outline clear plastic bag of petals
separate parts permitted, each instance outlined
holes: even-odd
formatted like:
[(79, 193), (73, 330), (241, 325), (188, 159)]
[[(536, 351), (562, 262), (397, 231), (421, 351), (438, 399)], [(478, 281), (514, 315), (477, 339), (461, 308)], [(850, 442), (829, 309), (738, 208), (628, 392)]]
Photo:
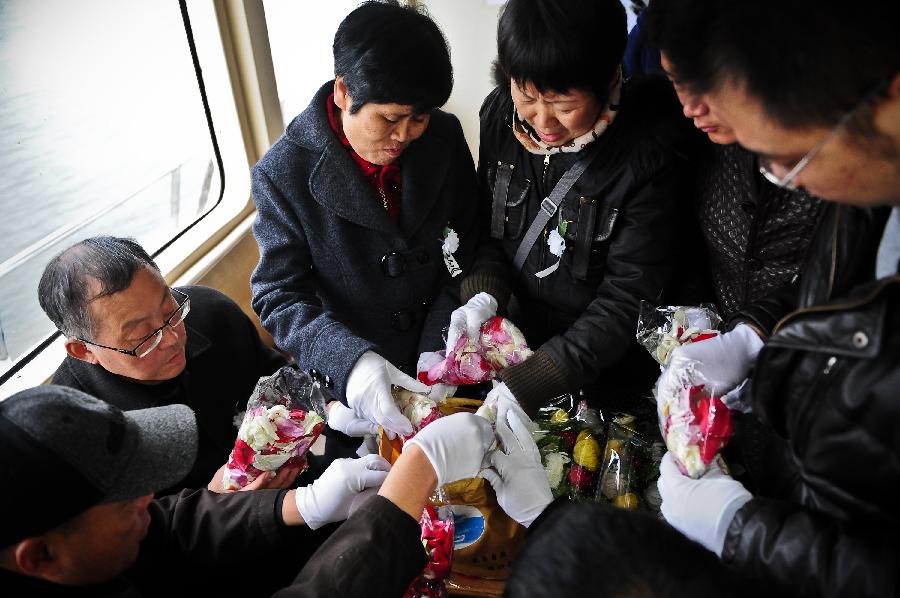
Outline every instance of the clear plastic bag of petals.
[(692, 478), (698, 478), (705, 473), (733, 433), (732, 413), (715, 388), (703, 382), (702, 377), (695, 373), (688, 362), (687, 366), (674, 371), (669, 368), (664, 372), (656, 389), (661, 431), (667, 447), (682, 473)]
[(520, 363), (532, 355), (532, 351), (528, 346), (523, 334), (511, 321), (501, 316), (495, 316), (484, 322), (477, 338), (470, 338), (465, 334), (461, 334), (453, 347), (448, 345), (444, 351), (421, 354), (417, 367), (418, 379), (426, 384), (431, 385), (439, 383), (457, 386), (477, 384), (491, 379), (498, 372), (507, 367)]
[(285, 466), (306, 466), (305, 454), (318, 437), (324, 427), (326, 402), (317, 380), (294, 365), (286, 365), (270, 376), (260, 379), (247, 403), (247, 408), (240, 426), (234, 447), (225, 466), (223, 485), (226, 490), (237, 490), (247, 485), (265, 472), (275, 472)]
[(657, 306), (641, 300), (636, 337), (639, 343), (646, 348), (653, 358), (662, 365), (666, 365), (674, 348), (682, 345), (707, 339), (718, 335), (722, 321), (715, 307), (710, 304), (702, 304), (698, 306)]
[(404, 595), (404, 598), (445, 598), (449, 595), (446, 582), (451, 570), (454, 542), (454, 519), (443, 492), (443, 488), (438, 488), (424, 509), (420, 519), (421, 539), (428, 561), (424, 569), (412, 582)]

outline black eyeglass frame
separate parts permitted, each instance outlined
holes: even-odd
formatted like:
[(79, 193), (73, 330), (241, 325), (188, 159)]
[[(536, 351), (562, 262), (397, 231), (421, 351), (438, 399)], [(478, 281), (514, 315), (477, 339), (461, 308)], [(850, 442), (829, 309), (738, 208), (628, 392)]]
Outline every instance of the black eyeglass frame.
[[(174, 332), (174, 328), (182, 323), (186, 318), (190, 311), (190, 298), (186, 293), (174, 288), (170, 288), (170, 293), (177, 293), (184, 298), (183, 300), (173, 312), (165, 321), (163, 325), (158, 328), (142, 340), (132, 349), (123, 349), (104, 345), (78, 337), (74, 339), (89, 345), (114, 351), (140, 359), (142, 359), (156, 349), (162, 339), (162, 334), (165, 328), (171, 328)], [(136, 353), (138, 348), (156, 335), (157, 339), (147, 350), (140, 354)], [(177, 323), (172, 324), (172, 320), (179, 316), (181, 316)]]

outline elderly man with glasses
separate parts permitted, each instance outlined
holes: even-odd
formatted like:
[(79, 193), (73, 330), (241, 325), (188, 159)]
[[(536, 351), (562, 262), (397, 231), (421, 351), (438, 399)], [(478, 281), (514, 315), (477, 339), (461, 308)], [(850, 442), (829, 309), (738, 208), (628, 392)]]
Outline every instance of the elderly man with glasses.
[[(65, 336), (66, 358), (52, 378), (54, 383), (82, 390), (126, 410), (185, 403), (196, 412), (200, 445), (196, 463), (179, 487), (206, 488), (214, 474), (226, 462), (237, 432), (233, 421), (236, 414), (244, 406), (259, 377), (269, 375), (286, 362), (281, 355), (263, 343), (250, 319), (225, 295), (208, 287), (190, 286), (179, 289), (169, 287), (149, 255), (134, 240), (112, 237), (93, 237), (80, 242), (53, 258), (45, 269), (39, 285), (39, 301), (46, 314)], [(293, 482), (298, 472), (294, 469), (263, 483), (281, 488)]]

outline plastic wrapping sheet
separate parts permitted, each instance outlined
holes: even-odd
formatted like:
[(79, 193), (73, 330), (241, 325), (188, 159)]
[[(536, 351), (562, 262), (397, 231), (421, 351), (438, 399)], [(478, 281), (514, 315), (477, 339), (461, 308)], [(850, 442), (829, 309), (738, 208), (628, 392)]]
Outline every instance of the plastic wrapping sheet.
[(661, 415), (662, 419), (661, 426), (666, 445), (682, 473), (692, 478), (698, 478), (707, 471), (718, 453), (729, 440), (733, 431), (731, 411), (720, 398), (704, 385), (686, 381), (673, 392), (667, 392)]
[(318, 383), (306, 372), (291, 364), (281, 368), (271, 376), (260, 379), (248, 401), (247, 408), (239, 429), (235, 445), (227, 461), (223, 477), (223, 484), (226, 490), (237, 490), (252, 482), (264, 472), (274, 472), (285, 466), (306, 466), (305, 453), (316, 440), (324, 427), (325, 415), (325, 400)]
[(710, 304), (703, 304), (699, 306), (655, 306), (642, 300), (636, 335), (638, 342), (645, 347), (654, 359), (662, 365), (668, 364), (673, 349), (682, 345), (704, 340), (718, 335), (722, 321), (714, 306)]

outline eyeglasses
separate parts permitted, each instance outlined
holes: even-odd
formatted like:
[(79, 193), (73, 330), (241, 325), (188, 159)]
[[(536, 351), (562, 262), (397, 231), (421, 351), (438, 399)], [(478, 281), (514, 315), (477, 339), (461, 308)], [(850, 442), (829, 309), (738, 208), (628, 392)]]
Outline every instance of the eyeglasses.
[(836, 136), (847, 123), (853, 118), (856, 113), (884, 88), (886, 82), (880, 82), (877, 86), (864, 96), (856, 106), (844, 113), (835, 126), (787, 172), (781, 176), (774, 173), (774, 169), (787, 170), (784, 168), (776, 165), (770, 160), (760, 160), (759, 171), (767, 181), (779, 187), (794, 190), (798, 187), (793, 182), (809, 163), (832, 138)]
[(162, 340), (164, 329), (168, 327), (173, 330), (182, 323), (190, 311), (190, 299), (188, 295), (174, 288), (170, 289), (178, 304), (178, 300), (174, 296), (174, 293), (183, 298), (181, 302), (175, 310), (165, 321), (163, 325), (158, 328), (144, 339), (133, 349), (129, 350), (107, 346), (80, 338), (75, 339), (86, 344), (114, 351), (141, 359), (145, 357), (155, 349)]

